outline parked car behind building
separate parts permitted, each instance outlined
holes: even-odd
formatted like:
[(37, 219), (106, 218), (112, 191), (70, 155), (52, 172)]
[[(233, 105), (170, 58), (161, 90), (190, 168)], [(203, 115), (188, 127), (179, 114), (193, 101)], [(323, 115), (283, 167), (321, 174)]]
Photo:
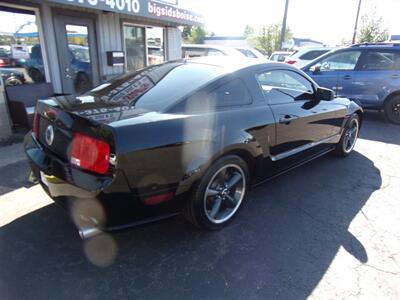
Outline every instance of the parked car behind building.
[(400, 124), (400, 43), (368, 43), (366, 44), (359, 44), (344, 48), (328, 53), (301, 68), (309, 75), (322, 86), (332, 89), (336, 92), (337, 96), (350, 98), (365, 108), (383, 110), (390, 121), (395, 123)]
[(328, 52), (332, 50), (334, 48), (322, 47), (304, 47), (296, 50), (290, 55), (285, 58), (285, 62), (292, 65), (297, 67), (300, 68), (317, 58)]

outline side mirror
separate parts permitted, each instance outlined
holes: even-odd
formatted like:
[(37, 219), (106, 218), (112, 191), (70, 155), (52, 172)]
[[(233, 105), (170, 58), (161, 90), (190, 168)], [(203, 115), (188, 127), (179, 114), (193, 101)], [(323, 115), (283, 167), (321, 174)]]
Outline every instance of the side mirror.
[(316, 74), (320, 72), (321, 70), (321, 64), (317, 64), (312, 66), (309, 68), (309, 71), (313, 73), (314, 74)]
[(332, 100), (335, 98), (335, 92), (332, 90), (326, 88), (318, 87), (314, 95), (314, 99), (317, 100), (331, 101)]

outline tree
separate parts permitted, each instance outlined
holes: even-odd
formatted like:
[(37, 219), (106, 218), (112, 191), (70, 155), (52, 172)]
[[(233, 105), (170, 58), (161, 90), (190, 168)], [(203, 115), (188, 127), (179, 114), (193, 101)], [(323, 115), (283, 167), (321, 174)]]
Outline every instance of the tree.
[(206, 30), (202, 27), (192, 26), (184, 26), (182, 33), (182, 37), (185, 43), (202, 44), (207, 34)]
[(244, 30), (244, 34), (243, 32), (244, 37), (248, 38), (252, 36), (253, 35), (255, 31), (254, 28), (249, 25), (246, 25), (245, 29)]
[(361, 27), (358, 32), (357, 39), (357, 43), (374, 42), (382, 42), (388, 39), (388, 30), (385, 28), (383, 28), (383, 17), (377, 17), (376, 12), (375, 12), (370, 15), (364, 15), (361, 17), (362, 23)]
[[(278, 23), (279, 24), (273, 24), (269, 26), (263, 26), (260, 31), (259, 35), (256, 36), (250, 39), (249, 42), (252, 46), (262, 51), (268, 55), (271, 55), (275, 51), (280, 50), (280, 37), (282, 25)], [(291, 30), (287, 27), (285, 34), (285, 40), (290, 39), (292, 36)]]

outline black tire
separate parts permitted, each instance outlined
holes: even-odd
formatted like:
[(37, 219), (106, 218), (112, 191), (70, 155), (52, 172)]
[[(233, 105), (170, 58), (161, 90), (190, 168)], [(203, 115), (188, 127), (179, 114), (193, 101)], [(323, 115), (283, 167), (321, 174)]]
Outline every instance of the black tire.
[[(189, 199), (183, 212), (186, 219), (194, 225), (202, 229), (213, 230), (217, 230), (228, 224), (237, 214), (245, 200), (248, 188), (249, 176), (248, 166), (247, 166), (246, 162), (236, 155), (227, 155), (219, 159), (212, 164), (205, 173), (198, 184), (197, 183), (193, 190), (191, 199)], [(227, 182), (235, 176), (237, 179), (239, 175), (243, 177), (243, 181), (238, 182), (234, 190), (230, 189), (221, 191), (219, 195), (206, 196), (206, 192), (212, 189), (210, 185), (226, 176)], [(210, 215), (211, 212), (207, 210), (207, 206), (210, 201), (218, 202), (212, 199), (215, 199), (219, 197), (223, 200), (219, 200), (221, 219), (218, 221), (216, 215), (214, 222)], [(233, 198), (228, 195), (235, 197), (239, 195), (237, 202), (237, 207), (231, 207), (232, 202), (222, 197), (223, 193), (231, 199)], [(242, 190), (244, 186), (243, 192), (237, 191), (238, 187)], [(228, 202), (230, 203), (229, 207), (225, 204)], [(221, 190), (223, 187), (221, 184)]]
[[(358, 138), (360, 127), (360, 122), (359, 117), (355, 112), (349, 119), (346, 124), (343, 131), (341, 138), (339, 142), (336, 146), (334, 152), (335, 155), (341, 157), (345, 157), (349, 155), (352, 151), (356, 143), (357, 138)], [(349, 143), (348, 135), (352, 135), (350, 134), (354, 134), (354, 142), (351, 142), (351, 146)], [(354, 133), (354, 126), (356, 126), (356, 130)]]
[(389, 121), (395, 124), (400, 124), (400, 95), (398, 95), (392, 97), (385, 102), (384, 107), (384, 111), (385, 115), (388, 120)]
[(33, 68), (31, 68), (28, 70), (28, 74), (31, 78), (34, 83), (38, 83), (45, 82), (45, 78), (43, 74), (37, 69)]

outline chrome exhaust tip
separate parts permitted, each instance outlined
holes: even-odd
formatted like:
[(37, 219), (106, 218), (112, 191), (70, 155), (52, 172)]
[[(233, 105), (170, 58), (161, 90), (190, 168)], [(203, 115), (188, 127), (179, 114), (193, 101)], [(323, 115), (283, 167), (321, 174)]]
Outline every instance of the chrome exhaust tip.
[(81, 238), (82, 239), (88, 239), (98, 235), (102, 233), (102, 231), (96, 227), (87, 227), (83, 228), (80, 228), (78, 231)]

